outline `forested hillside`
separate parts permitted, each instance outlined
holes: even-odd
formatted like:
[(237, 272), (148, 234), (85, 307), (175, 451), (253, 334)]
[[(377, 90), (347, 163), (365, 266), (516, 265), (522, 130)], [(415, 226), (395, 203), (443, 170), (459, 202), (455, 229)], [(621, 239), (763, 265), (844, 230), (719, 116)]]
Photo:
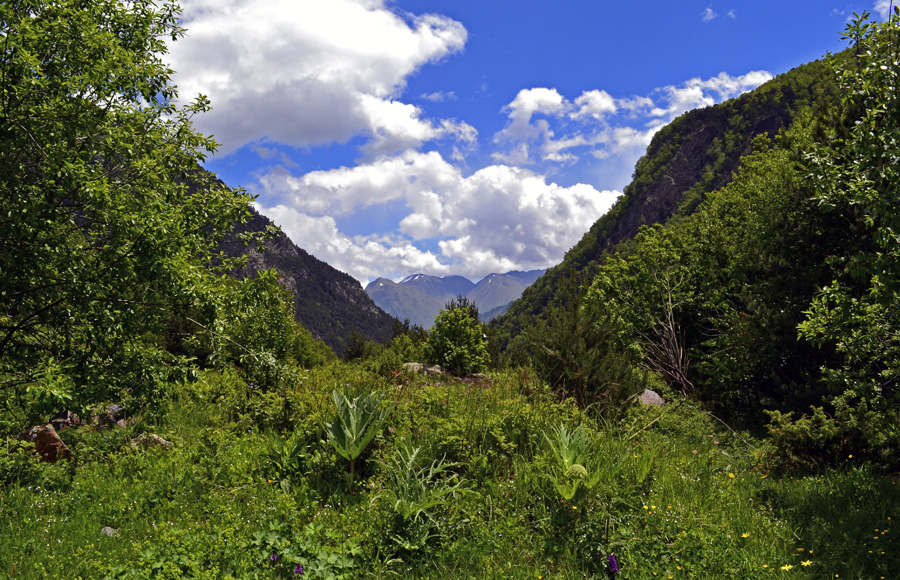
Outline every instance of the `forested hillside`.
[(245, 224), (239, 224), (219, 246), (228, 257), (236, 258), (245, 254), (250, 260), (232, 272), (239, 278), (251, 278), (261, 271), (272, 269), (278, 272), (280, 283), (291, 292), (296, 320), (341, 356), (348, 346), (351, 333), (355, 330), (367, 339), (379, 342), (390, 341), (395, 319), (373, 303), (357, 280), (319, 260), (294, 244), (286, 235), (280, 232), (266, 241), (262, 248), (244, 245), (239, 236), (250, 233), (264, 233), (272, 222), (250, 207), (251, 217)]
[(789, 126), (801, 111), (808, 110), (814, 115), (821, 113), (837, 102), (838, 90), (828, 66), (821, 61), (800, 66), (733, 100), (717, 105), (687, 112), (659, 131), (653, 138), (645, 154), (636, 165), (632, 180), (611, 210), (599, 219), (575, 246), (565, 254), (564, 260), (531, 285), (492, 326), (500, 343), (505, 346), (513, 338), (521, 335), (530, 317), (544, 317), (549, 306), (560, 301), (558, 291), (566, 279), (573, 276), (584, 282), (591, 280), (601, 262), (622, 243), (633, 238), (642, 226), (668, 222), (673, 219), (693, 213), (706, 194), (727, 184), (741, 164), (743, 156), (751, 151), (751, 144), (755, 136), (762, 134), (773, 137), (782, 129)]

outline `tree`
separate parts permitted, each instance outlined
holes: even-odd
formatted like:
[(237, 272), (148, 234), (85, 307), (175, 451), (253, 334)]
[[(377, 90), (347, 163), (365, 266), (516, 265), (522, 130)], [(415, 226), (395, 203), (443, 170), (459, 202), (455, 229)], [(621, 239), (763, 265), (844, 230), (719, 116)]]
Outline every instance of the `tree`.
[(833, 346), (843, 360), (825, 369), (826, 381), (834, 394), (856, 400), (861, 397), (875, 398), (896, 407), (900, 394), (896, 391), (900, 376), (900, 227), (900, 9), (895, 8), (893, 16), (884, 23), (871, 22), (865, 12), (850, 23), (844, 35), (855, 47), (855, 57), (845, 63), (834, 61), (843, 97), (838, 122), (807, 156), (807, 180), (822, 211), (843, 223), (847, 242), (844, 247), (829, 258), (833, 280), (821, 288), (800, 327), (801, 335), (817, 344)]
[[(213, 248), (234, 223), (246, 218), (250, 196), (217, 183), (197, 165), (215, 148), (215, 141), (193, 131), (190, 118), (208, 108), (205, 97), (179, 107), (171, 70), (163, 63), (167, 38), (174, 40), (184, 34), (177, 22), (180, 9), (172, 0), (11, 0), (0, 4), (0, 248), (0, 389), (7, 404), (30, 393), (85, 404), (143, 389), (161, 378), (173, 359), (154, 344), (153, 335), (160, 334), (175, 311), (209, 312), (221, 278), (232, 265), (213, 256)], [(67, 380), (47, 382), (48, 373)]]
[(489, 361), (486, 337), (483, 326), (479, 321), (477, 306), (461, 295), (456, 299), (451, 301), (440, 312), (436, 318), (425, 348), (426, 356), (430, 363), (440, 365), (457, 375), (467, 375), (485, 370)]
[(583, 408), (597, 401), (609, 412), (613, 412), (623, 403), (646, 388), (646, 373), (638, 371), (636, 363), (621, 340), (618, 315), (610, 309), (608, 304), (599, 300), (585, 300), (587, 286), (579, 284), (573, 272), (569, 280), (560, 290), (561, 302), (549, 308), (546, 320), (538, 319), (530, 324), (525, 335), (529, 345), (530, 359), (541, 378), (564, 395), (572, 395)]

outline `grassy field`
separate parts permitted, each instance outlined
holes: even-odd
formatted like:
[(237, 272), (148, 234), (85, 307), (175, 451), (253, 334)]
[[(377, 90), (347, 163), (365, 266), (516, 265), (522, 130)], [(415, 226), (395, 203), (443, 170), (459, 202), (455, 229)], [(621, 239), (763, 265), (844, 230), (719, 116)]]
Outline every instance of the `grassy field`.
[[(808, 474), (777, 473), (769, 467), (776, 462), (764, 441), (733, 432), (689, 402), (675, 398), (663, 408), (629, 408), (610, 418), (559, 400), (528, 371), (510, 371), (477, 381), (404, 375), (384, 378), (351, 365), (336, 364), (309, 372), (301, 384), (282, 393), (260, 393), (232, 375), (206, 374), (196, 385), (175, 388), (165, 405), (148, 411), (126, 430), (68, 429), (61, 434), (76, 454), (74, 461), (43, 466), (22, 453), (0, 454), (0, 578), (456, 578), (573, 579), (612, 577), (609, 555), (614, 555), (622, 579), (895, 579), (900, 572), (893, 522), (900, 518), (900, 492), (896, 479), (875, 474), (849, 456), (844, 468)], [(386, 419), (355, 462), (352, 482), (348, 463), (327, 440), (324, 424), (334, 422), (333, 390), (353, 397), (380, 392)], [(128, 441), (143, 432), (157, 434), (174, 443), (173, 449), (133, 450)]]

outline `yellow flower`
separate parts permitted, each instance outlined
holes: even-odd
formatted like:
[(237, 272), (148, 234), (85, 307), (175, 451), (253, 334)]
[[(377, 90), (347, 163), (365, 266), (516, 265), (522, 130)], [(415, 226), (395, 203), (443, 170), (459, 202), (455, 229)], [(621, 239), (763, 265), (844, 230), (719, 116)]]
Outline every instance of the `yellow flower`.
[(805, 550), (802, 548), (797, 548), (796, 550), (799, 552), (803, 552)]
[(793, 566), (788, 564), (781, 567), (782, 570), (787, 571), (791, 570), (793, 567)]
[(807, 561), (802, 561), (801, 564), (803, 566), (809, 566), (813, 563), (812, 562), (811, 560), (805, 560)]
[(650, 507), (655, 510), (656, 508), (656, 506), (655, 505), (651, 505)]
[(744, 532), (746, 533), (742, 533), (741, 536), (743, 538), (747, 538), (751, 535), (750, 534), (749, 532)]
[(678, 571), (682, 570), (681, 566), (676, 566), (677, 570), (680, 570)]
[(768, 568), (768, 567), (767, 563), (766, 565), (763, 565), (763, 568)]
[(734, 473), (730, 473), (729, 472), (728, 477), (733, 479), (735, 478), (735, 474)]

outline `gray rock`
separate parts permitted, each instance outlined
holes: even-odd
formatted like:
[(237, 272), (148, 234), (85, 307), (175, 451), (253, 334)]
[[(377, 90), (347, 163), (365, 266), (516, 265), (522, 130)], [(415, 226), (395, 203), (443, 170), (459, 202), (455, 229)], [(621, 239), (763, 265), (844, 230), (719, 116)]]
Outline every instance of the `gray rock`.
[(118, 532), (118, 530), (113, 528), (109, 526), (102, 527), (101, 534), (110, 537), (116, 536)]
[(638, 396), (638, 401), (641, 405), (661, 407), (667, 403), (658, 393), (648, 389)]
[(408, 362), (403, 364), (404, 370), (415, 373), (423, 372), (422, 371), (424, 367), (423, 363), (414, 362)]
[(143, 448), (160, 447), (166, 449), (170, 449), (174, 444), (155, 434), (142, 434), (132, 440), (130, 444), (132, 448)]

